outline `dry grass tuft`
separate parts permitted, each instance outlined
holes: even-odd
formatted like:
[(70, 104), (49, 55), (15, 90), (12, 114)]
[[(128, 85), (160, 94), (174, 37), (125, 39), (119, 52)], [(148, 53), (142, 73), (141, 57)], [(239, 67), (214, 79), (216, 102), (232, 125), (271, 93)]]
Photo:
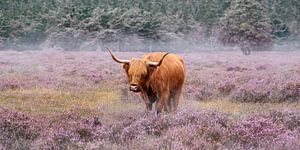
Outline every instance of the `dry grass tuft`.
[(207, 110), (211, 110), (219, 112), (227, 113), (237, 117), (250, 116), (248, 115), (259, 114), (264, 114), (270, 112), (270, 111), (283, 110), (297, 111), (300, 110), (300, 103), (298, 102), (292, 102), (272, 103), (243, 103), (235, 102), (231, 101), (227, 98), (219, 98), (221, 99), (216, 99), (208, 101), (193, 101), (185, 100), (182, 105), (184, 105), (181, 107), (190, 107), (196, 110), (203, 110), (203, 109)]
[(35, 88), (33, 89), (28, 89), (8, 90), (0, 92), (0, 104), (6, 107), (23, 111), (41, 114), (56, 113), (67, 111), (71, 110), (72, 108), (89, 109), (91, 110), (96, 109), (100, 106), (104, 104), (113, 103), (111, 102), (119, 99), (118, 92), (113, 90), (103, 89), (76, 93), (74, 92), (68, 92), (59, 90), (45, 89), (41, 89)]

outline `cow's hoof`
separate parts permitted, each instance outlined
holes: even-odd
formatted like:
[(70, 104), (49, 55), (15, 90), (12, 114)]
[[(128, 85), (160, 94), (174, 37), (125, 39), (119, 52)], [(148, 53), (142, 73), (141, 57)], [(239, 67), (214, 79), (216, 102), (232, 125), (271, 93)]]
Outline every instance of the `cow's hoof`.
[(146, 110), (144, 113), (145, 118), (146, 117), (152, 115), (153, 115), (153, 111)]
[(161, 115), (161, 111), (156, 111), (155, 115), (156, 113), (156, 116), (160, 116)]

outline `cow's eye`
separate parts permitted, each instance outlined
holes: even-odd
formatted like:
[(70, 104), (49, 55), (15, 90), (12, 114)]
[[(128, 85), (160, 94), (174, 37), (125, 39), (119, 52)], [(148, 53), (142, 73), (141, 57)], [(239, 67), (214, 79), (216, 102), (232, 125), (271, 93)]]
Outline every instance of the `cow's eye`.
[(147, 76), (148, 75), (142, 75), (141, 78), (145, 79)]

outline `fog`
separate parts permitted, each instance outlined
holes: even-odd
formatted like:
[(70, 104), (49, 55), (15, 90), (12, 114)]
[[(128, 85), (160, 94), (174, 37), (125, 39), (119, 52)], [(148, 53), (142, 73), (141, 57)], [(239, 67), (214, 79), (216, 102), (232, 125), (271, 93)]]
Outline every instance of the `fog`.
[[(111, 48), (113, 51), (128, 52), (140, 51), (147, 52), (163, 51), (174, 52), (188, 53), (193, 52), (206, 52), (229, 51), (240, 51), (240, 48), (237, 46), (224, 46), (218, 41), (216, 37), (204, 38), (199, 38), (199, 36), (191, 35), (185, 35), (184, 38), (173, 37), (173, 39), (164, 40), (160, 40), (146, 39), (142, 37), (138, 36), (133, 36), (123, 35), (116, 39), (111, 40), (103, 39), (98, 39), (98, 38), (86, 40), (78, 40), (66, 37), (60, 40), (47, 39), (42, 43), (37, 45), (33, 43), (20, 44), (15, 48), (1, 48), (2, 51), (8, 50), (27, 51), (47, 51), (51, 50), (66, 51), (106, 51), (106, 47)], [(291, 40), (289, 41), (283, 41), (271, 44), (273, 45), (267, 49), (262, 50), (265, 51), (300, 51), (300, 40)]]

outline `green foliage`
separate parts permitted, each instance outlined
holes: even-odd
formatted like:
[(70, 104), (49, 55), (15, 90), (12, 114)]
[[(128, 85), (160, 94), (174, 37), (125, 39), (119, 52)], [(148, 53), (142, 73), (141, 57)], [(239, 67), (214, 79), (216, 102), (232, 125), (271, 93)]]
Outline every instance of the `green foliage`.
[(124, 10), (117, 8), (113, 9), (109, 9), (105, 11), (101, 11), (101, 9), (97, 8), (93, 16), (97, 21), (102, 28), (117, 29), (121, 31), (126, 34), (132, 34), (137, 33), (138, 35), (155, 38), (154, 37), (157, 32), (161, 22), (158, 17), (159, 16), (153, 15), (147, 11), (139, 9), (132, 9)]
[(40, 0), (26, 1), (27, 0), (17, 1), (11, 0), (13, 1), (2, 1), (0, 7), (1, 5), (0, 16), (0, 37), (6, 41), (7, 46), (21, 46), (17, 44), (23, 43), (40, 44), (46, 38), (46, 34), (44, 32), (48, 26), (47, 15), (44, 15), (49, 12), (47, 7), (52, 5), (46, 5), (46, 3)]
[(281, 37), (294, 36), (292, 37), (299, 36), (300, 34), (299, 30), (300, 26), (300, 1), (298, 0), (288, 0), (290, 1), (282, 0), (263, 0), (262, 2), (266, 7), (267, 12), (271, 18), (274, 29), (274, 35), (281, 38)]
[(264, 46), (270, 44), (272, 41), (272, 27), (270, 19), (265, 12), (261, 3), (257, 0), (234, 0), (229, 9), (225, 13), (224, 17), (220, 18), (220, 34), (219, 39), (223, 44), (236, 45), (242, 45), (246, 44), (252, 47), (257, 46)]
[[(55, 40), (59, 42), (76, 41), (69, 43), (74, 47), (78, 47), (77, 42), (92, 39), (101, 39), (111, 41), (117, 40), (124, 35), (136, 35), (140, 38), (162, 41), (171, 40), (169, 37), (183, 38), (191, 33), (196, 34), (200, 37), (208, 37), (212, 35), (211, 33), (216, 30), (218, 22), (222, 16), (226, 17), (235, 4), (236, 2), (232, 0), (189, 0), (185, 1), (179, 0), (175, 0), (171, 2), (168, 0), (74, 0), (70, 1), (64, 0), (0, 0), (0, 49), (9, 48), (15, 48), (20, 49), (27, 45), (35, 45), (37, 46), (50, 40)], [(270, 33), (268, 28), (266, 31), (277, 38), (300, 37), (300, 1), (296, 0), (285, 1), (283, 0), (259, 0), (260, 4), (251, 10), (254, 14), (251, 13), (252, 16), (259, 16), (261, 10), (255, 11), (260, 8), (265, 7), (264, 17), (270, 17), (270, 22), (274, 31)], [(259, 28), (266, 25), (244, 24), (241, 30), (245, 30), (248, 25)], [(245, 16), (249, 15), (249, 11), (243, 11), (240, 9), (239, 15)], [(232, 6), (225, 16), (224, 13), (230, 5)], [(203, 32), (194, 32), (200, 28)], [(242, 8), (251, 7), (246, 4)], [(258, 0), (254, 1), (258, 4)]]

